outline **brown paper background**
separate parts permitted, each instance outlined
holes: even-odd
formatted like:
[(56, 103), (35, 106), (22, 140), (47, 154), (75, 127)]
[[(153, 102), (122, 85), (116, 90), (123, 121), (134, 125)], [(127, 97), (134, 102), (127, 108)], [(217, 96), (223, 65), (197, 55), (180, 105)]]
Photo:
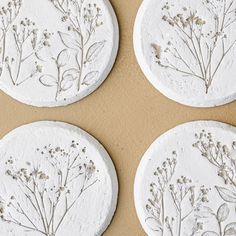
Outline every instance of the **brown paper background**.
[(31, 107), (20, 103), (14, 100), (0, 91), (0, 138), (13, 129), (21, 125), (35, 121), (44, 120), (55, 120), (67, 122), (80, 127), (88, 132), (100, 141), (108, 151), (116, 167), (119, 180), (119, 198), (117, 210), (110, 226), (104, 234), (106, 236), (138, 236), (145, 235), (140, 225), (135, 211), (133, 199), (133, 184), (136, 170), (142, 156), (151, 143), (164, 132), (182, 123), (195, 120), (204, 119), (216, 120), (236, 125), (236, 103), (234, 103), (216, 108), (206, 109), (197, 109), (184, 106), (176, 103), (165, 97), (153, 88), (151, 84), (146, 80), (139, 67), (134, 56), (132, 39), (134, 19), (142, 0), (110, 0), (116, 12), (120, 27), (120, 48), (116, 63), (110, 75), (100, 88), (91, 95), (83, 100), (67, 107), (48, 109)]

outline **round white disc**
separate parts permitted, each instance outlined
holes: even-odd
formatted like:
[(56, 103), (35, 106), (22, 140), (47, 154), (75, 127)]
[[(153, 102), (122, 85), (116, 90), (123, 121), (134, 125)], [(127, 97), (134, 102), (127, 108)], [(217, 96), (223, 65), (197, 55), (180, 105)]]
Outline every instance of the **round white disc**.
[(186, 105), (197, 107), (210, 107), (222, 105), (235, 100), (236, 94), (236, 82), (235, 84), (236, 68), (235, 56), (236, 48), (236, 16), (235, 12), (236, 4), (234, 0), (230, 1), (220, 0), (181, 0), (177, 1), (173, 0), (168, 1), (164, 0), (144, 0), (141, 6), (136, 19), (134, 34), (134, 47), (137, 59), (144, 73), (153, 86), (166, 96), (173, 100)]
[(114, 63), (117, 54), (119, 37), (118, 26), (115, 14), (110, 4), (109, 0), (68, 0), (64, 1), (58, 0), (9, 0), (2, 0), (0, 6), (0, 88), (5, 92), (14, 98), (24, 103), (40, 107), (51, 107), (67, 105), (80, 100), (88, 95), (98, 88), (108, 75)]
[(236, 231), (236, 213), (235, 209), (236, 199), (236, 128), (222, 123), (210, 121), (197, 121), (184, 124), (172, 129), (160, 137), (152, 144), (144, 155), (137, 171), (135, 182), (135, 203), (138, 216), (143, 227), (147, 234), (151, 236), (187, 236), (194, 235), (210, 236), (235, 235)]
[(76, 127), (65, 123), (55, 122), (36, 122), (16, 129), (11, 132), (0, 141), (0, 159), (1, 163), (0, 168), (1, 179), (0, 190), (0, 234), (5, 236), (9, 235), (33, 235), (37, 236), (44, 235), (52, 236), (73, 235), (90, 236), (101, 235), (106, 229), (110, 223), (115, 210), (117, 201), (118, 185), (115, 169), (109, 156), (103, 147), (92, 137), (82, 130)]

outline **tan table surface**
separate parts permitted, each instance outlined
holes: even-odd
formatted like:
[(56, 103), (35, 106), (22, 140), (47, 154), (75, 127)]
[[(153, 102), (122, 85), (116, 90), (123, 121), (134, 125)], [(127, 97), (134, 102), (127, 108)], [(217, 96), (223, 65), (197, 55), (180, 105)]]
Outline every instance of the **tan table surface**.
[(116, 63), (110, 75), (100, 88), (91, 95), (78, 103), (62, 108), (47, 109), (43, 108), (35, 108), (17, 102), (0, 91), (0, 138), (13, 129), (21, 125), (35, 121), (42, 120), (55, 120), (67, 122), (80, 127), (88, 132), (100, 141), (108, 151), (116, 167), (120, 185), (118, 206), (113, 220), (108, 230), (103, 234), (106, 236), (138, 236), (145, 235), (140, 225), (135, 211), (133, 199), (133, 183), (136, 170), (142, 156), (151, 143), (164, 132), (182, 123), (195, 120), (204, 119), (216, 120), (236, 125), (236, 103), (232, 103), (221, 107), (208, 109), (196, 109), (180, 105), (172, 101), (165, 97), (153, 88), (151, 84), (146, 80), (137, 63), (134, 55), (132, 39), (134, 19), (142, 0), (111, 0), (119, 21), (120, 29), (120, 49)]

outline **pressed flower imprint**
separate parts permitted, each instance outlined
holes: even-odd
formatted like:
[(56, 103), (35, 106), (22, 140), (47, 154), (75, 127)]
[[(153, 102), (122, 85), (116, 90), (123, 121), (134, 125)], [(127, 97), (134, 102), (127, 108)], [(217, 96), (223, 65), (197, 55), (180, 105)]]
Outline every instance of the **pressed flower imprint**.
[[(203, 225), (201, 221), (200, 211), (207, 207), (209, 189), (204, 186), (197, 187), (192, 181), (191, 179), (185, 176), (181, 176), (173, 183), (172, 178), (175, 173), (176, 164), (178, 165), (175, 152), (173, 152), (174, 158), (168, 158), (163, 162), (161, 167), (157, 167), (156, 171), (153, 173), (155, 177), (156, 182), (150, 183), (150, 188), (151, 198), (149, 198), (146, 205), (146, 209), (149, 216), (145, 220), (150, 229), (157, 232), (160, 232), (160, 235), (169, 235), (173, 236), (176, 235), (180, 236), (183, 235), (182, 229), (184, 224), (189, 224), (188, 218), (192, 218), (192, 230), (190, 235), (196, 235), (203, 229)], [(167, 203), (169, 208), (172, 204), (175, 209), (176, 213), (175, 215), (169, 215), (164, 211), (166, 210), (165, 205)]]
[[(62, 105), (82, 98), (92, 92), (106, 78), (101, 78), (104, 73), (107, 74), (110, 69), (110, 60), (115, 59), (116, 50), (118, 43), (118, 39), (115, 40), (116, 26), (113, 21), (113, 13), (108, 12), (108, 7), (106, 3), (89, 0), (70, 0), (66, 1), (60, 0), (44, 0), (40, 2), (35, 0), (31, 1), (27, 0), (12, 0), (8, 2), (4, 0), (0, 13), (0, 45), (0, 80), (4, 91), (7, 86), (6, 92), (28, 103), (32, 103), (40, 106), (56, 104)], [(37, 13), (37, 7), (46, 9), (45, 15)], [(41, 97), (42, 92), (47, 96)], [(30, 87), (34, 89), (27, 89)]]
[[(67, 49), (62, 50), (57, 56), (57, 58), (52, 58), (55, 62), (58, 72), (57, 77), (50, 75), (42, 75), (40, 78), (40, 82), (45, 86), (49, 87), (53, 86), (57, 87), (56, 100), (60, 93), (71, 88), (75, 81), (77, 84), (77, 90), (80, 91), (80, 86), (88, 86), (96, 81), (99, 71), (91, 71), (87, 69), (90, 63), (91, 63), (100, 56), (105, 45), (106, 41), (93, 42), (91, 39), (92, 35), (97, 33), (98, 28), (103, 25), (101, 9), (97, 5), (96, 3), (92, 4), (86, 4), (86, 1), (75, 1), (71, 0), (67, 1), (54, 0), (51, 1), (53, 5), (58, 11), (61, 14), (62, 20), (67, 26), (67, 32), (58, 32), (58, 33), (63, 44)], [(75, 52), (74, 56), (76, 60), (76, 67), (65, 70), (64, 69), (70, 59), (69, 49), (74, 50)]]
[[(96, 176), (97, 169), (92, 160), (83, 160), (81, 153), (77, 149), (78, 143), (72, 141), (71, 146), (71, 150), (67, 151), (59, 147), (53, 147), (49, 145), (37, 150), (41, 154), (43, 159), (54, 169), (54, 175), (48, 175), (46, 170), (41, 169), (40, 165), (36, 165), (30, 162), (25, 163), (19, 167), (14, 166), (17, 159), (10, 157), (6, 162), (6, 175), (13, 179), (19, 190), (25, 198), (26, 202), (20, 202), (22, 201), (13, 195), (6, 199), (1, 195), (1, 213), (0, 217), (3, 222), (21, 227), (27, 231), (40, 233), (43, 235), (56, 235), (62, 224), (72, 208), (80, 201), (81, 196), (90, 190), (99, 180)], [(81, 186), (77, 190), (73, 190), (73, 185)], [(51, 178), (57, 178), (56, 184)], [(82, 152), (86, 153), (86, 147), (84, 147)]]
[(236, 142), (233, 141), (231, 148), (217, 140), (215, 140), (211, 133), (207, 133), (204, 129), (200, 134), (196, 134), (197, 142), (193, 144), (193, 147), (197, 148), (200, 152), (203, 158), (207, 159), (210, 165), (213, 165), (216, 169), (216, 173), (222, 180), (225, 186), (215, 186), (215, 187), (222, 200), (226, 202), (219, 208), (216, 217), (217, 222), (218, 220), (219, 228), (218, 232), (213, 231), (207, 232), (204, 235), (210, 234), (215, 235), (236, 235), (236, 222), (230, 223), (225, 226), (225, 228), (222, 227), (222, 223), (226, 221), (229, 215), (229, 211), (228, 204), (236, 204), (236, 158), (235, 154), (236, 146)]
[(234, 57), (236, 50), (236, 0), (180, 0), (177, 2), (173, 0), (165, 1), (148, 0), (143, 2), (137, 15), (134, 33), (134, 49), (140, 66), (149, 81), (152, 85), (166, 96), (171, 99), (185, 105), (197, 107), (210, 107), (222, 105), (234, 100), (236, 96), (235, 93), (234, 78), (236, 74)]
[[(140, 220), (145, 230), (148, 235), (167, 236), (223, 236), (236, 235), (236, 212), (235, 208), (236, 200), (236, 160), (235, 156), (236, 150), (235, 133), (231, 133), (234, 128), (215, 122), (193, 122), (174, 128), (173, 132), (169, 132), (165, 134), (154, 143), (146, 153), (144, 158), (141, 163), (136, 176), (135, 185), (135, 200), (137, 212)], [(172, 153), (168, 150), (172, 147), (177, 148)]]
[[(177, 13), (173, 13), (173, 9), (177, 6), (168, 2), (165, 3), (162, 8), (163, 14), (162, 19), (170, 29), (172, 31), (174, 31), (178, 40), (169, 40), (165, 48), (160, 48), (160, 46), (153, 44), (152, 46), (155, 51), (158, 65), (165, 68), (179, 73), (183, 76), (200, 80), (205, 84), (205, 92), (208, 93), (216, 75), (219, 71), (220, 67), (223, 65), (228, 54), (234, 47), (236, 42), (236, 37), (230, 35), (229, 29), (236, 26), (236, 4), (234, 0), (222, 0), (218, 1), (210, 0), (201, 0), (201, 2), (205, 12), (201, 14), (191, 6), (183, 6), (181, 10)], [(201, 15), (209, 14), (208, 21), (201, 16)], [(184, 47), (181, 50), (180, 44)]]
[[(0, 223), (1, 227), (0, 231), (1, 235), (38, 235), (57, 236), (69, 234), (74, 235), (101, 235), (108, 225), (111, 219), (114, 210), (112, 205), (116, 194), (110, 191), (116, 186), (111, 187), (115, 182), (110, 183), (110, 179), (115, 178), (107, 173), (104, 165), (104, 161), (94, 149), (93, 144), (89, 143), (85, 143), (83, 137), (72, 133), (68, 133), (67, 129), (63, 130), (57, 129), (46, 125), (53, 125), (53, 122), (49, 123), (44, 123), (40, 126), (28, 125), (29, 131), (27, 126), (22, 128), (16, 139), (13, 132), (10, 143), (5, 143), (1, 148), (1, 169), (2, 181), (0, 187)], [(21, 139), (27, 143), (31, 143), (33, 147), (26, 147), (22, 153), (17, 143), (21, 143)], [(52, 142), (48, 142), (50, 134), (54, 134), (55, 130), (57, 135), (57, 143), (51, 135)], [(68, 136), (64, 138), (64, 144), (61, 141), (64, 134), (71, 134), (72, 138)], [(33, 137), (35, 144), (31, 142)], [(43, 133), (49, 137), (42, 136)], [(24, 138), (27, 133), (28, 138)], [(9, 150), (10, 145), (13, 149)]]

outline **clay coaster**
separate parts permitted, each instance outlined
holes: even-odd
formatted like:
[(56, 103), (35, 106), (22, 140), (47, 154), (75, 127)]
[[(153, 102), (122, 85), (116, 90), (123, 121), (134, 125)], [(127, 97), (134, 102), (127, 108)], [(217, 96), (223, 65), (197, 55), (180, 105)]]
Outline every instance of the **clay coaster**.
[(106, 229), (110, 223), (116, 207), (118, 187), (116, 173), (110, 157), (102, 146), (92, 137), (82, 130), (76, 127), (65, 123), (53, 122), (37, 122), (17, 128), (4, 137), (0, 142), (0, 158), (1, 162), (0, 169), (1, 180), (0, 189), (0, 235), (26, 235), (45, 235), (56, 236), (73, 235), (90, 236), (101, 235)]
[(114, 63), (117, 54), (119, 37), (118, 26), (115, 14), (110, 4), (109, 0), (39, 0), (2, 0), (0, 4), (0, 88), (5, 92), (14, 98), (24, 103), (40, 107), (50, 107), (67, 105), (80, 100), (88, 95), (98, 88), (108, 75)]
[(137, 171), (135, 182), (135, 203), (138, 216), (143, 227), (147, 234), (151, 236), (193, 236), (197, 235), (206, 236), (223, 236), (236, 235), (236, 212), (235, 208), (236, 200), (236, 128), (222, 123), (210, 121), (200, 121), (183, 124), (169, 131), (160, 137), (152, 144), (144, 155)]
[(222, 105), (235, 100), (236, 94), (236, 85), (234, 81), (236, 74), (236, 63), (235, 59), (236, 47), (236, 1), (232, 0), (182, 0), (178, 1), (172, 0), (168, 1), (164, 0), (144, 0), (141, 6), (136, 19), (134, 34), (134, 46), (137, 59), (144, 73), (153, 86), (166, 96), (180, 103), (191, 106), (198, 107), (210, 107)]

